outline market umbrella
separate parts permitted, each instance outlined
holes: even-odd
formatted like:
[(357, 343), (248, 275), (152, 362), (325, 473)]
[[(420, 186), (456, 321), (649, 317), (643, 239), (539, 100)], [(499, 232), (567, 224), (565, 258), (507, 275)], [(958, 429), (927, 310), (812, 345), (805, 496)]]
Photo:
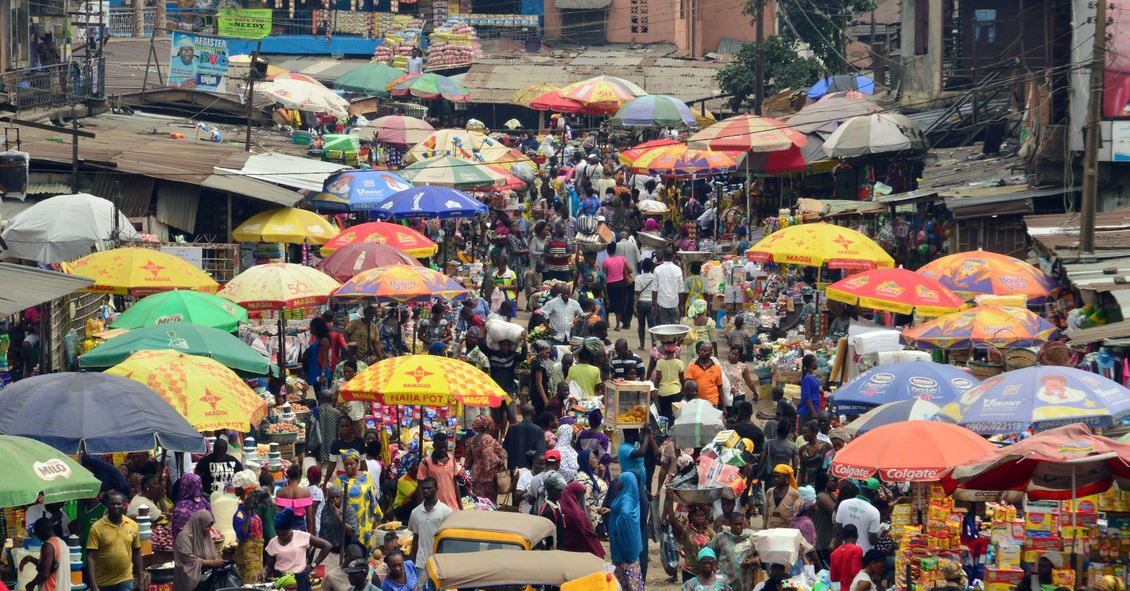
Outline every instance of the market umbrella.
[(386, 245), (403, 251), (416, 258), (422, 258), (432, 256), (438, 249), (437, 245), (417, 230), (398, 224), (378, 221), (365, 223), (349, 227), (320, 247), (323, 255), (334, 252), (349, 244), (360, 243), (373, 243)]
[(386, 98), (390, 96), (387, 87), (394, 81), (405, 75), (405, 71), (380, 63), (365, 63), (351, 69), (333, 81), (334, 88), (351, 92), (359, 93), (380, 98)]
[(537, 166), (531, 159), (516, 148), (507, 147), (505, 151), (501, 152), (492, 151), (486, 154), (488, 160), (484, 163), (499, 167), (506, 171), (520, 174), (519, 167), (527, 167), (531, 182), (536, 175)]
[(511, 118), (504, 123), (503, 126), (513, 131), (522, 127), (522, 123), (518, 120), (514, 118)]
[(994, 295), (1022, 295), (1031, 300), (1039, 301), (1051, 294), (1056, 287), (1055, 281), (1041, 270), (1019, 259), (990, 251), (978, 250), (948, 255), (937, 259), (919, 268), (917, 272), (924, 276), (934, 279), (968, 301), (981, 294)]
[(400, 115), (391, 115), (376, 118), (358, 132), (359, 138), (365, 141), (385, 143), (403, 148), (413, 146), (427, 138), (435, 130), (433, 126), (422, 119)]
[(781, 229), (764, 238), (747, 251), (748, 259), (758, 262), (770, 262), (810, 266), (821, 266), (826, 265), (830, 268), (857, 269), (890, 268), (894, 266), (894, 260), (879, 245), (863, 234), (855, 230), (826, 223), (797, 224)]
[(521, 180), (516, 176), (508, 172), (499, 165), (489, 164), (484, 164), (485, 167), (500, 174), (504, 175), (504, 180), (496, 182), (492, 187), (492, 190), (504, 191), (505, 190), (520, 190), (526, 186), (526, 182)]
[(95, 347), (78, 358), (79, 366), (84, 369), (97, 369), (110, 367), (126, 360), (129, 356), (138, 351), (171, 349), (193, 355), (213, 358), (229, 368), (244, 375), (259, 376), (271, 374), (272, 365), (267, 358), (235, 336), (222, 330), (183, 322), (172, 322), (160, 325), (135, 329), (125, 334), (110, 339)]
[(511, 100), (512, 103), (521, 106), (530, 108), (532, 102), (545, 94), (558, 91), (560, 89), (550, 84), (542, 83), (535, 83), (524, 87), (515, 93)]
[(745, 114), (727, 118), (696, 133), (687, 139), (690, 147), (697, 149), (726, 150), (745, 152), (771, 152), (803, 147), (807, 142), (806, 136), (780, 120)]
[(1116, 424), (1130, 413), (1130, 390), (1115, 382), (1097, 374), (1072, 368), (1056, 366), (1035, 366), (1009, 371), (987, 379), (952, 402), (943, 406), (943, 411), (965, 427), (982, 435), (1018, 433), (1029, 428), (1035, 431), (1042, 431), (1071, 423), (1081, 423), (1092, 427), (1103, 428)]
[(794, 115), (787, 119), (787, 124), (799, 132), (807, 134), (818, 133), (832, 133), (845, 121), (854, 117), (878, 113), (884, 111), (880, 106), (866, 99), (854, 99), (838, 95), (825, 98), (815, 103), (806, 106)]
[(849, 423), (844, 427), (851, 435), (857, 436), (880, 426), (910, 421), (928, 421), (933, 420), (951, 423), (956, 422), (947, 415), (940, 414), (941, 409), (936, 403), (918, 399), (887, 403), (873, 408)]
[(5, 467), (4, 477), (0, 482), (0, 507), (20, 507), (37, 503), (41, 493), (45, 503), (59, 503), (72, 500), (92, 498), (99, 494), (101, 483), (94, 475), (58, 450), (38, 441), (18, 436), (0, 435), (0, 457), (4, 457)]
[(147, 296), (133, 303), (111, 323), (111, 327), (117, 329), (132, 329), (175, 322), (185, 322), (220, 329), (230, 333), (236, 331), (240, 323), (248, 320), (247, 311), (241, 307), (215, 295), (187, 290), (175, 290)]
[(949, 474), (954, 467), (983, 456), (995, 448), (992, 444), (972, 431), (950, 423), (930, 421), (912, 421), (885, 425), (875, 428), (852, 440), (834, 455), (829, 473), (838, 478), (867, 479), (877, 475), (887, 482), (936, 482)]
[(682, 145), (681, 142), (668, 138), (653, 140), (636, 145), (628, 149), (620, 151), (619, 156), (620, 163), (626, 166), (632, 166), (637, 159), (646, 153), (655, 149), (678, 145)]
[(471, 364), (459, 359), (429, 355), (411, 355), (394, 357), (378, 361), (341, 386), (342, 397), (346, 400), (373, 401), (389, 405), (406, 405), (446, 407), (453, 401), (472, 407), (498, 407), (509, 400), (507, 393), (489, 376)]
[(633, 99), (622, 105), (610, 121), (614, 124), (624, 126), (671, 126), (682, 125), (690, 127), (697, 126), (697, 122), (690, 108), (682, 101), (674, 97), (663, 95), (649, 95)]
[(875, 113), (868, 115), (854, 117), (843, 122), (825, 141), (823, 147), (825, 152), (832, 158), (848, 158), (869, 155), (910, 151), (917, 152), (925, 151), (929, 146), (917, 125), (905, 116), (897, 113)]
[(686, 143), (653, 149), (636, 158), (631, 167), (634, 172), (645, 173), (668, 178), (682, 178), (708, 176), (733, 172), (737, 166), (737, 162), (741, 157), (741, 153), (688, 149)]
[(942, 316), (906, 330), (901, 335), (904, 342), (919, 349), (966, 349), (974, 347), (1025, 347), (1041, 345), (1052, 338), (1057, 329), (1046, 320), (1024, 308), (983, 305)]
[(340, 118), (348, 117), (349, 101), (321, 85), (293, 79), (276, 79), (276, 80), (255, 85), (255, 91), (264, 95), (270, 99), (281, 104), (286, 108), (317, 113), (328, 113)]
[(398, 192), (388, 197), (374, 212), (377, 217), (398, 219), (419, 218), (438, 218), (442, 219), (465, 218), (487, 214), (489, 210), (485, 204), (465, 193), (456, 189), (438, 186), (423, 186)]
[(323, 191), (309, 198), (312, 205), (320, 209), (339, 211), (371, 211), (381, 204), (392, 194), (413, 187), (410, 183), (395, 173), (389, 171), (368, 169), (346, 171), (330, 175), (323, 183)]
[(1106, 492), (1116, 480), (1123, 490), (1130, 487), (1130, 444), (1122, 443), (1094, 434), (1083, 424), (1072, 424), (1039, 433), (1008, 446), (1000, 448), (955, 468), (952, 477), (960, 480), (962, 488), (973, 490), (999, 490), (1022, 491), (1032, 500), (1068, 500)]
[(98, 373), (63, 372), (35, 376), (16, 382), (0, 391), (0, 433), (26, 437), (40, 441), (66, 454), (88, 453), (97, 454), (149, 451), (158, 445), (172, 451), (200, 453), (205, 451), (204, 438), (171, 406), (146, 385), (123, 377)]
[(587, 105), (610, 105), (614, 110), (618, 106), (635, 98), (644, 96), (648, 93), (637, 85), (624, 79), (605, 75), (601, 75), (564, 86), (560, 91), (561, 97)]
[(354, 276), (335, 292), (334, 299), (349, 299), (370, 298), (379, 300), (403, 302), (416, 301), (428, 301), (435, 296), (449, 300), (464, 297), (468, 294), (468, 290), (453, 279), (437, 271), (421, 266), (397, 265), (389, 265), (364, 271)]
[(76, 259), (102, 246), (117, 237), (122, 240), (137, 240), (138, 236), (128, 219), (111, 201), (83, 193), (70, 195), (60, 195), (38, 202), (10, 219), (0, 236), (6, 245), (0, 249), (0, 257), (32, 260), (42, 264), (55, 264)]
[(319, 262), (316, 268), (337, 280), (341, 282), (345, 282), (362, 271), (392, 265), (423, 266), (419, 261), (403, 251), (383, 244), (371, 243), (355, 243), (349, 244), (334, 252)]
[(315, 212), (291, 207), (273, 209), (256, 214), (235, 228), (232, 232), (233, 239), (242, 242), (266, 242), (300, 244), (322, 244), (340, 232), (337, 228)]
[(341, 285), (331, 277), (312, 267), (290, 263), (272, 263), (253, 266), (242, 272), (225, 285), (218, 295), (240, 305), (249, 310), (288, 310), (325, 304), (332, 292)]
[(551, 111), (556, 113), (602, 115), (614, 112), (618, 107), (618, 103), (590, 106), (575, 100), (563, 97), (558, 89), (546, 93), (532, 100), (529, 107), (536, 110), (545, 111)]
[(204, 271), (181, 258), (158, 250), (134, 247), (128, 247), (93, 253), (71, 263), (63, 263), (64, 272), (95, 280), (94, 284), (78, 291), (138, 296), (179, 289), (188, 289), (211, 293), (218, 289), (218, 284)]
[(432, 73), (424, 74), (409, 74), (389, 84), (386, 89), (394, 96), (402, 97), (411, 95), (418, 98), (429, 99), (442, 98), (452, 102), (467, 102), (470, 97), (469, 92), (447, 77)]
[(125, 361), (106, 370), (106, 374), (126, 377), (148, 386), (170, 405), (198, 431), (232, 430), (247, 433), (249, 426), (257, 426), (267, 415), (266, 401), (246, 384), (238, 375), (215, 360), (171, 350), (144, 350), (133, 354)]
[(501, 159), (507, 154), (509, 148), (498, 141), (480, 132), (460, 129), (445, 129), (434, 132), (410, 149), (404, 156), (404, 162), (410, 163), (440, 156), (447, 156), (480, 163), (491, 162)]
[(825, 291), (827, 299), (867, 308), (894, 312), (908, 315), (916, 311), (919, 316), (934, 317), (957, 311), (966, 304), (961, 298), (935, 280), (915, 272), (900, 268), (868, 270), (848, 277), (828, 286)]
[(877, 406), (908, 400), (923, 400), (942, 405), (955, 401), (978, 384), (978, 380), (959, 368), (950, 365), (923, 361), (905, 361), (873, 367), (844, 384), (833, 393), (833, 404), (840, 414), (861, 414)]
[(866, 95), (874, 95), (875, 83), (871, 78), (865, 76), (845, 75), (831, 75), (822, 79), (807, 90), (807, 98), (815, 100), (823, 97), (827, 94), (848, 91), (857, 91)]
[[(295, 80), (324, 86), (321, 82), (310, 76), (303, 74), (286, 71), (272, 75), (268, 73), (267, 80)], [(271, 66), (268, 66), (268, 72), (270, 72)]]
[(506, 179), (505, 175), (492, 170), (478, 163), (447, 156), (438, 156), (416, 162), (400, 170), (401, 176), (416, 185), (432, 185), (462, 189), (487, 188)]

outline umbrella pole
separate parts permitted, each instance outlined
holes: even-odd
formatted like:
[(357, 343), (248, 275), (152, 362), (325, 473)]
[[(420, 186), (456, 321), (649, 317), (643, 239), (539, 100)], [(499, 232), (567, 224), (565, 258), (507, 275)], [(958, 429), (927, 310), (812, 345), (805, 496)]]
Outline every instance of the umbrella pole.
[(1078, 531), (1077, 526), (1078, 501), (1077, 492), (1077, 472), (1076, 465), (1072, 462), (1071, 482), (1072, 504), (1072, 559), (1074, 563), (1077, 547)]
[(424, 452), (424, 443), (423, 422), (424, 420), (423, 405), (418, 406), (419, 414), (420, 418), (418, 423), (419, 441), (419, 445), (421, 457), (422, 459)]
[(277, 362), (279, 371), (279, 379), (285, 382), (286, 376), (286, 364), (285, 341), (286, 334), (285, 315), (283, 310), (279, 310), (278, 328), (279, 332), (279, 349)]

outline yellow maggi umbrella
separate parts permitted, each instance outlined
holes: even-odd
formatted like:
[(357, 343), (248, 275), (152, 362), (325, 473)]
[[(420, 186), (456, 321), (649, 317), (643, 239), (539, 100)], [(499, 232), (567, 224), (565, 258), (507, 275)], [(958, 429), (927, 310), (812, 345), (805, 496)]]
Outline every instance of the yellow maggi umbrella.
[(240, 305), (249, 310), (287, 310), (324, 304), (330, 296), (340, 285), (335, 279), (312, 267), (290, 263), (273, 263), (254, 266), (242, 272), (225, 285), (218, 295)]
[(413, 355), (393, 357), (375, 363), (342, 386), (341, 393), (346, 400), (378, 401), (386, 404), (446, 407), (454, 400), (466, 406), (485, 407), (497, 407), (510, 399), (491, 377), (469, 363), (458, 359), (428, 355)]
[(265, 418), (267, 411), (266, 402), (234, 372), (213, 359), (185, 354), (171, 349), (138, 351), (121, 363), (109, 369), (104, 373), (127, 377), (148, 386), (172, 406), (198, 431), (231, 430), (247, 432), (250, 425), (256, 425)]
[(215, 293), (220, 286), (207, 273), (181, 258), (161, 251), (146, 248), (130, 247), (92, 253), (72, 263), (64, 263), (63, 268), (65, 272), (95, 280), (94, 284), (79, 291), (122, 295), (142, 296), (165, 291), (181, 289)]
[(820, 267), (826, 265), (830, 268), (855, 269), (892, 268), (894, 264), (893, 258), (871, 239), (855, 230), (826, 223), (813, 223), (790, 226), (767, 236), (747, 251), (747, 257), (754, 261)]
[(279, 208), (256, 214), (235, 228), (232, 233), (234, 239), (241, 242), (267, 242), (301, 244), (323, 244), (341, 232), (339, 229), (315, 212), (294, 208)]

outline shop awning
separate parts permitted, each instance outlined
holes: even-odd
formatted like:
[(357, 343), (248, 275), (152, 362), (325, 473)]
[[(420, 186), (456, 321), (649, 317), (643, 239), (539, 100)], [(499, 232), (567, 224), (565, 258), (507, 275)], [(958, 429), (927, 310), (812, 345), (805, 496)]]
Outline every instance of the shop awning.
[(303, 195), (298, 192), (252, 178), (229, 173), (209, 175), (200, 185), (204, 188), (246, 196), (262, 201), (286, 207), (290, 207), (301, 201)]
[(19, 289), (7, 289), (0, 291), (0, 317), (15, 314), (23, 310), (72, 293), (93, 284), (93, 280), (87, 278), (10, 263), (0, 263), (0, 284), (12, 286), (19, 285)]
[(219, 173), (240, 175), (301, 191), (320, 192), (326, 179), (332, 174), (342, 170), (347, 170), (352, 167), (344, 165), (275, 153), (252, 154), (239, 170), (226, 169), (217, 167), (216, 171)]

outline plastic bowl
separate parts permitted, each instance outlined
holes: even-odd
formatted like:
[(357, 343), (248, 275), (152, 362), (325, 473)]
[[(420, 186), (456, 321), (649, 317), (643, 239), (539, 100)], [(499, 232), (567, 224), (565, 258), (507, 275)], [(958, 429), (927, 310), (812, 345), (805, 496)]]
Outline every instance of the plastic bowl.
[(661, 342), (666, 343), (676, 343), (682, 341), (690, 331), (690, 327), (682, 324), (668, 324), (655, 326), (649, 329), (652, 335)]

